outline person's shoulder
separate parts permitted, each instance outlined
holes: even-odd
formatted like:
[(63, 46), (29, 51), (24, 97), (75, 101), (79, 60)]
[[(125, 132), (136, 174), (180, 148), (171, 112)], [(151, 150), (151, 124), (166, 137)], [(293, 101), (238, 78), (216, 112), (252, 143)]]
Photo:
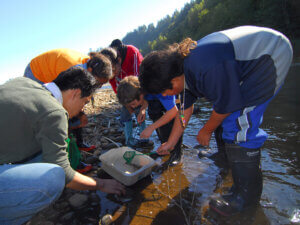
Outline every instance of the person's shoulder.
[(138, 48), (133, 45), (127, 45), (125, 46), (129, 49), (136, 49)]
[(23, 77), (19, 77), (5, 83), (3, 88), (5, 91), (5, 96), (11, 96), (11, 101), (10, 99), (11, 104), (15, 104), (19, 108), (26, 112), (33, 117), (44, 117), (48, 114), (55, 111), (59, 112), (63, 117), (66, 112), (64, 108), (51, 94), (45, 87), (35, 81), (28, 78)]
[(192, 70), (195, 74), (204, 73), (213, 68), (217, 65), (226, 61), (235, 60), (234, 49), (230, 39), (225, 35), (220, 32), (216, 32), (206, 36), (199, 40), (198, 40), (196, 48), (191, 50), (190, 54), (184, 59), (184, 64), (185, 72), (186, 74), (188, 69)]
[(16, 78), (15, 84), (18, 89), (18, 93), (23, 93), (23, 97), (30, 101), (40, 109), (44, 109), (46, 111), (56, 111), (54, 110), (66, 112), (65, 111), (65, 110), (61, 103), (56, 99), (55, 98), (47, 88), (40, 84), (28, 78), (27, 78), (19, 77), (21, 78)]
[(19, 77), (12, 79), (3, 84), (7, 87), (11, 86), (15, 87), (17, 89), (32, 88), (36, 87), (37, 88), (42, 87), (42, 85), (31, 79), (26, 77)]
[(139, 49), (136, 47), (132, 45), (126, 45), (127, 47), (127, 51), (132, 52), (139, 52)]

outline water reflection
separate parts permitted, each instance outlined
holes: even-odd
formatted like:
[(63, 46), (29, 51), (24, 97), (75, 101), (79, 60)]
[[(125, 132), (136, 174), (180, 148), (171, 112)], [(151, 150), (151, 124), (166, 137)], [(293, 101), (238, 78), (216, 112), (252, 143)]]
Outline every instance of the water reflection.
[[(297, 218), (300, 206), (300, 151), (296, 148), (300, 143), (300, 120), (299, 116), (300, 104), (300, 92), (298, 88), (300, 83), (300, 66), (291, 69), (286, 82), (280, 93), (270, 104), (265, 114), (264, 122), (262, 126), (270, 136), (262, 149), (262, 169), (264, 177), (264, 187), (260, 207), (248, 210), (244, 213), (225, 219), (217, 216), (207, 210), (208, 199), (211, 195), (224, 193), (232, 183), (230, 174), (224, 177), (220, 177), (220, 171), (211, 160), (205, 158), (199, 159), (197, 156), (198, 150), (192, 147), (197, 145), (196, 136), (199, 130), (208, 119), (211, 111), (209, 103), (201, 100), (196, 107), (197, 115), (193, 115), (184, 135), (184, 142), (185, 146), (183, 163), (172, 167), (161, 166), (149, 176), (130, 187), (134, 194), (133, 201), (126, 203), (119, 202), (114, 196), (101, 194), (101, 208), (100, 217), (108, 213), (113, 214), (114, 224), (187, 224), (290, 224), (292, 219)], [(216, 149), (216, 142), (212, 139), (209, 147)], [(160, 146), (156, 136), (152, 136), (156, 146)], [(163, 166), (167, 157), (158, 160)]]

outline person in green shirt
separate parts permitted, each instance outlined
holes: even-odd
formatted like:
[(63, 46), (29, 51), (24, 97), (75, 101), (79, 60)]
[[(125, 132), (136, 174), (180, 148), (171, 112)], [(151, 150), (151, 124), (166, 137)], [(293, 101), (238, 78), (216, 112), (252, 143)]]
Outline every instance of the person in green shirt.
[(68, 119), (76, 116), (89, 101), (93, 93), (99, 85), (96, 79), (87, 71), (79, 67), (72, 67), (59, 75), (53, 82), (42, 85), (27, 78), (22, 77), (11, 80), (0, 86), (0, 137), (1, 141), (0, 150), (0, 224), (22, 224), (29, 220), (33, 215), (58, 199), (65, 186), (77, 190), (100, 190), (104, 192), (120, 194), (124, 193), (124, 186), (112, 179), (101, 179), (88, 177), (73, 170), (70, 166), (66, 150), (67, 146), (66, 140), (68, 136)]

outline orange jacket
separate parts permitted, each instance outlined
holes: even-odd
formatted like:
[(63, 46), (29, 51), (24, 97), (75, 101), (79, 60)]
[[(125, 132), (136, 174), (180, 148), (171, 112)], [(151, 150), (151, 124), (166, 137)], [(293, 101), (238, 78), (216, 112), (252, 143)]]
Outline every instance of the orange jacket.
[(90, 58), (89, 56), (85, 55), (73, 50), (69, 49), (62, 48), (60, 49), (55, 49), (41, 54), (31, 60), (30, 65), (33, 74), (36, 78), (44, 83), (52, 82), (61, 72), (66, 70), (73, 66), (78, 65), (82, 65), (86, 63)]

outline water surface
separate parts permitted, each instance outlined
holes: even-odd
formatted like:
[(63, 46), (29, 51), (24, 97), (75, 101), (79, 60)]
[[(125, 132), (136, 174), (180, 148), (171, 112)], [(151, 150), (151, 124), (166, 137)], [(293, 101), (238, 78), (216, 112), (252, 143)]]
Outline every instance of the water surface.
[[(199, 130), (208, 119), (211, 111), (210, 104), (202, 100), (198, 104), (199, 112), (193, 115), (184, 135), (184, 141), (185, 145), (183, 163), (172, 167), (164, 167), (156, 170), (149, 176), (129, 188), (134, 192), (132, 202), (122, 203), (114, 196), (101, 193), (101, 206), (100, 217), (106, 214), (113, 214), (114, 224), (159, 224), (163, 225), (190, 224), (289, 224), (296, 221), (300, 216), (300, 153), (298, 149), (300, 142), (300, 112), (300, 66), (293, 66), (290, 71), (285, 84), (279, 94), (270, 104), (264, 116), (262, 127), (268, 133), (269, 137), (262, 149), (262, 166), (264, 187), (259, 207), (229, 218), (223, 219), (207, 211), (210, 196), (224, 192), (232, 185), (231, 174), (224, 177), (220, 176), (220, 170), (212, 161), (206, 158), (199, 159), (197, 155), (199, 150), (192, 147), (197, 146), (196, 136)], [(152, 138), (156, 146), (160, 145), (157, 138), (154, 134)], [(211, 148), (216, 149), (216, 144), (213, 138), (210, 144)], [(161, 164), (167, 160), (167, 156), (157, 160)], [(300, 218), (297, 223), (300, 224)]]

